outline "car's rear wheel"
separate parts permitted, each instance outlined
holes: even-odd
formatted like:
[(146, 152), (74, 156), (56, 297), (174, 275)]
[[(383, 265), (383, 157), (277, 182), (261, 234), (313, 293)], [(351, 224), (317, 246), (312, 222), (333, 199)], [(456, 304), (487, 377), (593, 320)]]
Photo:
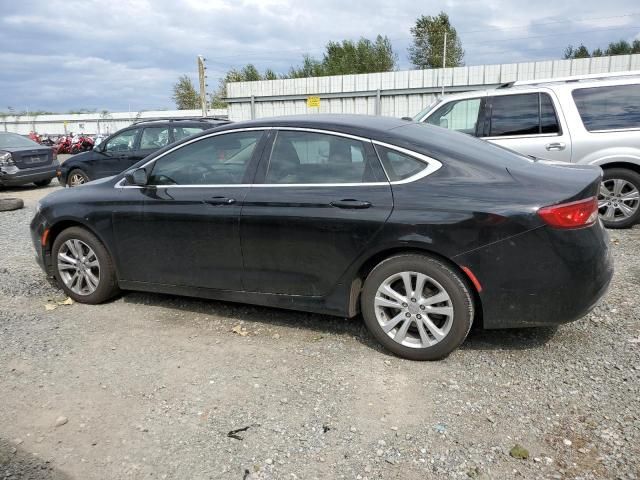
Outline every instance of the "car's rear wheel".
[(640, 221), (640, 174), (634, 171), (623, 168), (612, 168), (605, 170), (598, 197), (600, 217), (607, 228), (628, 228)]
[(67, 186), (72, 187), (78, 186), (83, 184), (89, 182), (90, 180), (87, 174), (83, 170), (79, 169), (73, 169), (69, 174), (67, 180)]
[(48, 185), (51, 183), (52, 179), (45, 179), (47, 180), (43, 180), (34, 182), (35, 185), (39, 187), (43, 187)]
[(119, 291), (112, 260), (104, 245), (90, 232), (80, 227), (71, 227), (60, 233), (55, 239), (52, 250), (55, 277), (67, 295), (77, 302), (95, 304), (103, 302), (113, 297)]
[(388, 258), (376, 266), (366, 279), (361, 297), (361, 309), (366, 326), (375, 337), (389, 350), (398, 356), (414, 360), (436, 360), (445, 357), (459, 346), (467, 336), (473, 322), (474, 306), (470, 292), (461, 276), (442, 262), (431, 257), (413, 254), (405, 254)]

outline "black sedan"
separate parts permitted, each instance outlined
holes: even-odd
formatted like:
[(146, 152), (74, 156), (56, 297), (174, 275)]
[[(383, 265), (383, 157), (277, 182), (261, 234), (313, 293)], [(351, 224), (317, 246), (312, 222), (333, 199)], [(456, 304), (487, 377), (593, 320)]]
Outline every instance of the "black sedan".
[(91, 150), (73, 156), (61, 164), (57, 172), (58, 180), (62, 185), (73, 187), (98, 179), (119, 174), (147, 156), (170, 144), (195, 134), (229, 123), (228, 120), (202, 118), (204, 119), (171, 119), (139, 121), (111, 135)]
[(47, 186), (55, 176), (58, 163), (55, 153), (51, 147), (41, 145), (23, 136), (13, 133), (0, 132), (0, 186), (15, 186), (33, 183), (37, 186)]
[(169, 146), (120, 175), (76, 188), (53, 192), (40, 203), (30, 228), (39, 262), (73, 300), (96, 304), (112, 298), (120, 289), (171, 293), (353, 317), (361, 312), (369, 331), (393, 353), (411, 359), (441, 359), (462, 343), (474, 321), (487, 328), (553, 325), (579, 319), (603, 297), (613, 273), (607, 235), (598, 219), (596, 198), (602, 174), (600, 168), (535, 161), (465, 135), (422, 124), (382, 117), (314, 115), (265, 119), (228, 125)]

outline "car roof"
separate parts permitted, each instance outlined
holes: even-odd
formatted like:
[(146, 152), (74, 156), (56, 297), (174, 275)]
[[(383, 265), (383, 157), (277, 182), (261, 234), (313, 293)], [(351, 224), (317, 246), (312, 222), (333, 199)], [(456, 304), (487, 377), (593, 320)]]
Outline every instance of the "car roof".
[(636, 71), (622, 72), (618, 75), (614, 74), (596, 74), (570, 77), (510, 82), (490, 88), (468, 91), (466, 92), (447, 94), (439, 100), (444, 101), (461, 99), (476, 98), (492, 95), (503, 95), (513, 93), (523, 93), (536, 92), (546, 90), (555, 90), (566, 89), (573, 90), (577, 88), (585, 88), (589, 87), (634, 84), (640, 83), (640, 72)]
[(368, 136), (375, 136), (376, 133), (383, 134), (395, 128), (407, 125), (409, 121), (391, 117), (349, 114), (307, 114), (305, 115), (295, 115), (264, 118), (233, 123), (218, 128), (217, 131), (229, 129), (269, 127), (287, 127), (310, 128), (344, 133), (348, 134)]

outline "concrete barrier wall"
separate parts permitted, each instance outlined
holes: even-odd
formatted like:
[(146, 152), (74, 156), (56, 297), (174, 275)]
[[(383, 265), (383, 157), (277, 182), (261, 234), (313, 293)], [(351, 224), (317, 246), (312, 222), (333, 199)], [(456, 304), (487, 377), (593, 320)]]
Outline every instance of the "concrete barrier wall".
[[(351, 113), (393, 116), (398, 117), (413, 116), (436, 100), (444, 84), (446, 93), (491, 88), (507, 82), (519, 80), (531, 80), (620, 71), (640, 70), (640, 54), (568, 60), (559, 60), (422, 70), (400, 71), (366, 74), (230, 83), (228, 87), (229, 118), (235, 121), (280, 115), (326, 113)], [(306, 107), (307, 96), (319, 96), (321, 100), (320, 107)]]
[[(42, 135), (61, 135), (67, 133), (110, 134), (130, 125), (134, 122), (146, 119), (167, 118), (201, 118), (201, 110), (153, 111), (135, 112), (114, 112), (75, 114), (40, 115), (0, 116), (0, 131), (19, 133), (25, 135), (32, 131)], [(208, 111), (208, 116), (216, 116), (227, 117), (227, 109), (217, 109)]]

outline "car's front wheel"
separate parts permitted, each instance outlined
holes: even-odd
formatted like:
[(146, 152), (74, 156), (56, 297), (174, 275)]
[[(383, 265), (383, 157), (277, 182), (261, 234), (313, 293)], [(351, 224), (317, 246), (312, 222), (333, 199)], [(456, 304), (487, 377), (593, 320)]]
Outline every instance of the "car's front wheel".
[(376, 266), (366, 279), (361, 297), (361, 309), (366, 326), (370, 331), (388, 350), (401, 357), (414, 360), (436, 360), (445, 357), (454, 350), (464, 341), (471, 327), (474, 315), (474, 304), (469, 290), (460, 275), (442, 262), (431, 257), (413, 254), (405, 254), (388, 258)]
[(632, 226), (640, 221), (640, 174), (634, 171), (623, 168), (611, 168), (605, 170), (598, 197), (599, 209), (599, 213), (603, 223), (608, 228), (627, 228)]
[(90, 181), (89, 177), (83, 170), (79, 169), (73, 169), (69, 174), (67, 180), (67, 186), (71, 187), (75, 187), (81, 185)]
[(97, 237), (82, 227), (71, 227), (61, 232), (56, 238), (53, 244), (52, 251), (55, 277), (67, 295), (77, 302), (95, 304), (103, 302), (113, 297), (119, 291), (112, 259), (104, 246)]

